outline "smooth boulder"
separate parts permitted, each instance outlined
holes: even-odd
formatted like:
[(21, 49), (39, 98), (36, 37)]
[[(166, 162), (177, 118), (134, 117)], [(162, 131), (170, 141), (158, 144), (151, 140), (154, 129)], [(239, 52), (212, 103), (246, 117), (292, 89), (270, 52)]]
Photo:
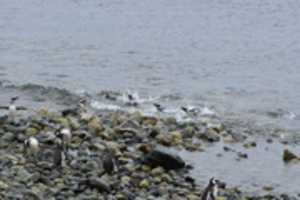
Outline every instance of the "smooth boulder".
[(181, 169), (185, 167), (185, 162), (177, 155), (172, 154), (164, 150), (162, 150), (154, 149), (144, 156), (143, 161), (144, 164), (148, 165), (153, 168), (161, 166), (167, 170), (172, 170)]

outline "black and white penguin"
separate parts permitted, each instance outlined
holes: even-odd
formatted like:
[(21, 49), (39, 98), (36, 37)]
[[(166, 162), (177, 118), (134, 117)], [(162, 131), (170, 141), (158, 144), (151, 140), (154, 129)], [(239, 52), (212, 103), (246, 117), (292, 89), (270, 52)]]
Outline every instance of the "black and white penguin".
[(10, 103), (8, 107), (9, 113), (13, 113), (17, 111), (17, 107), (16, 107), (15, 103), (19, 98), (17, 95), (16, 97), (12, 97), (10, 101)]
[(24, 146), (27, 153), (28, 154), (32, 156), (33, 156), (34, 160), (36, 161), (39, 150), (39, 141), (34, 137), (30, 137), (24, 141)]
[(63, 151), (64, 154), (67, 159), (68, 159), (69, 144), (70, 144), (72, 138), (72, 134), (70, 129), (68, 128), (63, 128), (61, 129), (60, 129), (55, 133), (56, 137), (60, 139), (62, 144), (61, 144)]
[(71, 130), (68, 128), (63, 128), (61, 129), (56, 132), (56, 136), (62, 140), (64, 146), (65, 144), (66, 148), (71, 141), (72, 137), (72, 135)]
[(65, 157), (64, 151), (63, 144), (62, 140), (60, 138), (56, 138), (55, 141), (55, 147), (53, 155), (53, 166), (57, 168), (61, 168), (63, 166), (63, 162)]
[(218, 180), (213, 177), (213, 178), (210, 179), (209, 182), (207, 186), (203, 192), (201, 198), (201, 200), (215, 200), (217, 198), (219, 187), (219, 182), (220, 184), (219, 180)]

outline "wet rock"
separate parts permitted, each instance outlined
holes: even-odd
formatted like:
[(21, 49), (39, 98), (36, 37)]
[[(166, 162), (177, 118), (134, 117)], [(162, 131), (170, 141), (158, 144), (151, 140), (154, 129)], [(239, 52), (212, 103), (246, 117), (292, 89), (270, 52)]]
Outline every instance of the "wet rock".
[(0, 190), (3, 190), (8, 188), (10, 186), (8, 184), (3, 181), (0, 180)]
[(30, 127), (26, 129), (26, 135), (28, 136), (32, 136), (36, 135), (39, 131), (38, 129), (33, 127)]
[(256, 142), (252, 141), (254, 142), (249, 142), (244, 144), (243, 146), (248, 149), (251, 148), (253, 148), (257, 146)]
[(172, 170), (181, 169), (185, 167), (185, 163), (178, 155), (174, 155), (163, 150), (160, 150), (156, 149), (145, 155), (143, 159), (142, 159), (144, 164), (148, 165), (154, 168), (160, 166), (166, 169), (167, 170)]
[(239, 159), (247, 159), (248, 157), (248, 155), (246, 153), (238, 152), (237, 155)]
[(189, 194), (187, 197), (188, 200), (199, 200), (200, 199), (199, 196), (198, 196), (194, 194)]
[(165, 146), (171, 146), (172, 144), (172, 139), (170, 135), (160, 134), (156, 136), (156, 140), (161, 144)]
[(1, 140), (2, 140), (9, 143), (10, 142), (14, 141), (16, 136), (14, 133), (8, 132), (4, 134), (1, 138)]
[(271, 186), (265, 186), (264, 185), (263, 190), (268, 191), (273, 191), (275, 189)]
[(144, 153), (148, 153), (153, 149), (153, 145), (146, 143), (144, 144), (139, 144), (137, 147), (137, 149)]
[(290, 162), (294, 160), (298, 160), (299, 159), (298, 156), (297, 156), (293, 153), (287, 149), (285, 149), (283, 153), (283, 161), (286, 163)]
[(227, 198), (223, 196), (220, 196), (216, 197), (216, 200), (227, 200)]
[(216, 142), (220, 141), (220, 137), (219, 134), (211, 129), (207, 131), (198, 135), (198, 138), (209, 142)]
[(146, 179), (143, 180), (139, 183), (139, 187), (146, 189), (148, 189), (150, 186), (150, 182)]
[(176, 145), (179, 145), (183, 143), (183, 141), (182, 134), (178, 131), (174, 131), (170, 133), (172, 139), (172, 143)]
[(110, 192), (110, 188), (111, 189), (109, 185), (103, 180), (99, 178), (89, 178), (87, 182), (87, 185), (91, 188), (97, 189), (98, 191), (103, 192)]
[(158, 120), (156, 117), (152, 117), (144, 116), (142, 120), (142, 123), (147, 126), (155, 126), (157, 124)]
[(91, 133), (96, 134), (97, 134), (101, 133), (104, 129), (104, 128), (99, 118), (95, 117), (90, 121), (88, 123), (88, 129)]

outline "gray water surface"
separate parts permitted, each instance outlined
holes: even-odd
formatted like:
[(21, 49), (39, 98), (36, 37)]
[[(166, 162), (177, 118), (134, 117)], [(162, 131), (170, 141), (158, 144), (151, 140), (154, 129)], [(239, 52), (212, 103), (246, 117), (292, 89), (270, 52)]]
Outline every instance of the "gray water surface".
[[(151, 96), (158, 96), (168, 94), (177, 94), (183, 98), (177, 104), (205, 102), (215, 106), (223, 113), (234, 113), (237, 117), (247, 120), (255, 120), (262, 124), (274, 124), (290, 129), (300, 130), (300, 93), (299, 89), (300, 79), (300, 44), (299, 40), (300, 26), (300, 2), (296, 0), (283, 1), (279, 0), (228, 0), (189, 0), (185, 1), (177, 0), (89, 0), (85, 1), (71, 0), (53, 0), (49, 1), (31, 0), (22, 1), (14, 0), (0, 0), (0, 78), (16, 84), (32, 83), (69, 89), (73, 91), (84, 90), (92, 94), (105, 90), (124, 91), (128, 89)], [(269, 115), (270, 111), (276, 115)]]
[[(212, 177), (216, 177), (228, 183), (228, 187), (239, 187), (246, 191), (255, 193), (260, 192), (268, 193), (270, 191), (264, 191), (263, 187), (272, 187), (275, 193), (282, 193), (299, 194), (300, 190), (299, 189), (300, 181), (299, 177), (300, 169), (299, 164), (285, 164), (282, 159), (283, 150), (287, 148), (296, 153), (300, 153), (300, 148), (296, 146), (293, 147), (289, 146), (285, 146), (279, 143), (269, 144), (263, 141), (259, 141), (256, 148), (247, 149), (243, 148), (241, 144), (231, 144), (229, 147), (238, 152), (247, 153), (248, 158), (237, 161), (238, 156), (236, 152), (226, 152), (223, 150), (224, 144), (220, 143), (208, 148), (205, 152), (199, 153), (192, 153), (184, 151), (179, 152), (181, 156), (195, 167), (190, 174), (199, 182), (205, 184)], [(221, 154), (221, 157), (216, 155)]]

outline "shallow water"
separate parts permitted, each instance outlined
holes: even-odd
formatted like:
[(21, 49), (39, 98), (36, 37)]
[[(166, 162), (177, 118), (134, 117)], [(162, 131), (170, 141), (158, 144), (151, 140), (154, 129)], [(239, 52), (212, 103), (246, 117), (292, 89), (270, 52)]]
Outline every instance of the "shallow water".
[[(299, 59), (300, 46), (298, 34), (300, 27), (299, 13), (300, 3), (296, 1), (266, 1), (252, 0), (224, 1), (220, 0), (208, 1), (189, 0), (184, 2), (177, 0), (156, 1), (96, 0), (85, 1), (69, 0), (60, 0), (46, 1), (30, 0), (21, 2), (16, 0), (2, 0), (0, 10), (0, 77), (15, 84), (34, 83), (66, 88), (76, 91), (84, 90), (93, 93), (105, 90), (123, 91), (130, 89), (147, 95), (158, 96), (169, 94), (184, 97), (179, 103), (194, 102), (205, 102), (215, 106), (224, 113), (234, 113), (239, 117), (255, 120), (262, 124), (278, 124), (286, 128), (299, 130), (300, 98), (299, 84), (300, 76)], [(269, 116), (269, 111), (276, 114)]]
[[(299, 154), (300, 150), (299, 146), (288, 147), (276, 142), (272, 144), (267, 143), (263, 141), (259, 141), (257, 147), (248, 149), (246, 149), (240, 144), (234, 144), (226, 145), (219, 143), (207, 148), (205, 152), (197, 153), (192, 153), (184, 151), (179, 152), (181, 156), (195, 167), (191, 173), (199, 183), (205, 184), (212, 177), (216, 177), (226, 182), (230, 186), (237, 186), (249, 192), (267, 192), (263, 190), (264, 185), (273, 187), (275, 193), (284, 193), (299, 194), (299, 189), (300, 181), (298, 177), (300, 170), (299, 164), (285, 164), (282, 160), (282, 153), (285, 148), (289, 149), (293, 152)], [(239, 161), (235, 160), (238, 158), (237, 153), (231, 152), (226, 152), (222, 149), (225, 145), (235, 150), (248, 154), (248, 159), (243, 159)], [(220, 158), (217, 154), (223, 154)]]

